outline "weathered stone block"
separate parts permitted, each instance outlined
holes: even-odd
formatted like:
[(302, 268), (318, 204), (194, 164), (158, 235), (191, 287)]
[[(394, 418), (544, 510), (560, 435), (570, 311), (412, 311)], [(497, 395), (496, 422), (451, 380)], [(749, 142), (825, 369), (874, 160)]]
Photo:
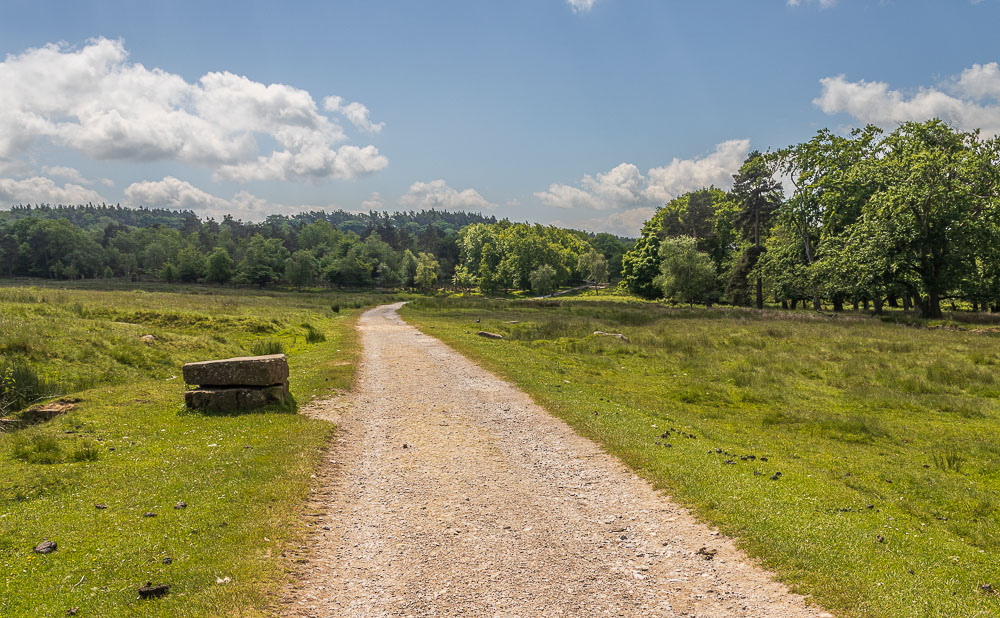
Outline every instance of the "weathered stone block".
[(224, 412), (250, 410), (272, 404), (281, 404), (288, 400), (289, 394), (287, 383), (263, 387), (244, 386), (240, 387), (202, 388), (185, 392), (185, 402), (189, 408), (218, 412)]
[(185, 383), (204, 387), (215, 386), (269, 386), (286, 383), (289, 376), (289, 370), (285, 354), (276, 354), (253, 357), (240, 357), (221, 360), (206, 361), (185, 364), (182, 370)]

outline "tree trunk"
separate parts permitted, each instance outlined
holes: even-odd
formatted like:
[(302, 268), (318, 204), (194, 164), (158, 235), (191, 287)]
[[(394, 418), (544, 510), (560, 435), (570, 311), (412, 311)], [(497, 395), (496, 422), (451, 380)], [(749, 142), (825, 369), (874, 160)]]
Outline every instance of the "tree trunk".
[(759, 275), (756, 279), (756, 305), (759, 310), (763, 309), (762, 281), (762, 279)]
[(887, 303), (889, 307), (893, 308), (897, 308), (899, 306), (897, 297), (893, 294), (890, 294), (887, 299)]
[(870, 302), (867, 298), (863, 300), (863, 308), (866, 313), (869, 310), (869, 306)]
[(911, 310), (911, 299), (909, 293), (903, 295), (902, 300), (902, 308), (904, 312)]
[(860, 301), (858, 300), (854, 300), (853, 303), (853, 311), (856, 312), (859, 310)]
[(874, 300), (874, 315), (883, 315), (883, 298), (879, 297)]
[(787, 310), (789, 307), (788, 308), (788, 303), (787, 301), (783, 299), (781, 302), (781, 306), (783, 310)]
[(813, 310), (816, 311), (820, 311), (822, 310), (822, 306), (820, 297), (818, 295), (813, 297)]
[(841, 295), (837, 294), (833, 298), (833, 308), (835, 312), (843, 312), (843, 299)]
[(796, 310), (798, 302), (798, 299), (792, 299), (791, 302), (790, 307), (792, 311)]
[(943, 315), (940, 305), (939, 293), (935, 290), (930, 290), (925, 298), (920, 298), (920, 317), (926, 319), (941, 319)]
[(979, 310), (978, 301), (972, 301), (972, 312), (978, 312)]

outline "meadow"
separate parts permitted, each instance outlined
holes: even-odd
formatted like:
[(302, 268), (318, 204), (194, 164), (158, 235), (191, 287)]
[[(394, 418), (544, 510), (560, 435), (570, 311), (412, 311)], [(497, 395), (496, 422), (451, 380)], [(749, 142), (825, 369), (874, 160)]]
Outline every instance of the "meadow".
[[(880, 320), (866, 315), (723, 308), (694, 309), (605, 297), (538, 301), (466, 299), (418, 299), (402, 309), (405, 319), (526, 390), (538, 403), (617, 456), (656, 486), (726, 534), (794, 589), (841, 616), (989, 616), (1000, 611), (1000, 427), (1000, 348), (996, 326), (953, 321), (921, 322), (897, 313)], [(503, 341), (478, 337), (479, 329), (504, 335)], [(593, 333), (597, 331), (624, 334), (630, 342)]]
[[(0, 378), (7, 376), (6, 388), (23, 394), (24, 402), (8, 396), (6, 418), (16, 420), (24, 414), (24, 404), (39, 396), (65, 395), (80, 400), (71, 411), (50, 421), (36, 424), (8, 423), (0, 443), (0, 617), (63, 615), (77, 607), (78, 615), (137, 615), (150, 616), (259, 615), (269, 612), (292, 564), (285, 551), (303, 539), (307, 529), (298, 516), (313, 472), (335, 427), (281, 408), (234, 415), (201, 414), (184, 409), (180, 366), (189, 361), (282, 351), (290, 358), (292, 396), (300, 403), (349, 388), (360, 349), (353, 326), (361, 307), (383, 301), (384, 297), (323, 293), (286, 293), (190, 286), (107, 290), (80, 284), (72, 286), (0, 287)], [(148, 582), (170, 585), (169, 595), (154, 601), (139, 601), (137, 590)], [(32, 550), (45, 539), (57, 542), (58, 550), (45, 556)]]

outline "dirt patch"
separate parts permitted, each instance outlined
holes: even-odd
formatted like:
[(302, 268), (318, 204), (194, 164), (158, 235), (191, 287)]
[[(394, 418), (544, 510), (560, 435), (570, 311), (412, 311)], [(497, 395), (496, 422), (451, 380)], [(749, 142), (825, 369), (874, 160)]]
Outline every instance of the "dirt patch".
[(306, 408), (306, 413), (336, 421), (340, 428), (305, 512), (314, 537), (297, 555), (296, 583), (284, 595), (282, 613), (289, 616), (460, 615), (556, 615), (829, 616), (786, 589), (723, 537), (665, 498), (612, 457), (534, 404), (525, 394), (402, 321), (393, 305), (369, 310), (359, 321), (364, 350), (354, 393)]

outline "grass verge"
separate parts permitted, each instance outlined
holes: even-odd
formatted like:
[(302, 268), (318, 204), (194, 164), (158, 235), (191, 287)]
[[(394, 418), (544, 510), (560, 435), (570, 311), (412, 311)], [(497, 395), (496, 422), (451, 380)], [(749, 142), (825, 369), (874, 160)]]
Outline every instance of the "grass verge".
[[(794, 589), (845, 616), (991, 616), (1000, 614), (1000, 597), (989, 591), (1000, 584), (1000, 358), (995, 334), (914, 328), (861, 317), (831, 318), (811, 313), (671, 309), (659, 304), (606, 300), (491, 301), (472, 299), (419, 299), (403, 308), (404, 318), (526, 390), (536, 401), (726, 533)], [(504, 334), (500, 342), (475, 336), (479, 329)], [(595, 331), (622, 333), (631, 341), (596, 335)]]
[[(79, 615), (206, 616), (256, 615), (266, 613), (290, 570), (282, 551), (304, 535), (296, 516), (318, 461), (334, 428), (331, 424), (276, 409), (244, 414), (216, 415), (191, 412), (183, 408), (182, 362), (247, 354), (263, 341), (277, 342), (289, 357), (292, 393), (298, 403), (350, 385), (360, 347), (353, 326), (360, 309), (372, 299), (344, 295), (263, 293), (196, 288), (196, 292), (5, 287), (0, 288), (0, 357), (24, 366), (82, 400), (73, 410), (53, 420), (0, 435), (0, 617), (62, 615), (76, 607)], [(158, 600), (139, 601), (137, 590), (148, 582), (171, 585), (169, 594)], [(42, 556), (31, 549), (45, 539), (57, 542), (57, 551)]]

